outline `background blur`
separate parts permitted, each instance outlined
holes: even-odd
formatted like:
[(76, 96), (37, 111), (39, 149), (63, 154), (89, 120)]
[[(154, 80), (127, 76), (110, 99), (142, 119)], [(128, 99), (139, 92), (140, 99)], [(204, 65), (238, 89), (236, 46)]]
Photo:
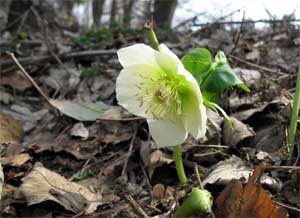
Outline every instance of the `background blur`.
[[(207, 1), (199, 0), (62, 0), (1, 0), (0, 13), (0, 29), (4, 27), (6, 22), (14, 20), (21, 16), (32, 5), (44, 5), (39, 9), (44, 11), (54, 21), (58, 22), (66, 26), (79, 27), (79, 26), (87, 28), (92, 26), (101, 27), (108, 27), (115, 24), (123, 25), (127, 27), (138, 28), (148, 19), (153, 17), (158, 27), (174, 27), (178, 26), (183, 27), (182, 22), (186, 22), (188, 28), (198, 28), (199, 25), (207, 22), (222, 21), (241, 21), (243, 18), (255, 20), (265, 19), (274, 20), (283, 18), (286, 15), (290, 15), (294, 19), (300, 19), (300, 1), (294, 0), (277, 1), (269, 0), (211, 0)], [(262, 27), (261, 23), (255, 25)]]

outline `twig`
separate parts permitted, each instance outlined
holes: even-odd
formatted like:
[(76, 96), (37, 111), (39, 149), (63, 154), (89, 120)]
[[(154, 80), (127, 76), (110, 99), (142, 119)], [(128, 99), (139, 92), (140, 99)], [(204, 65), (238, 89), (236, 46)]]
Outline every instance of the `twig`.
[(36, 89), (39, 93), (46, 101), (52, 108), (54, 106), (51, 103), (49, 98), (48, 97), (40, 88), (32, 78), (26, 71), (19, 62), (16, 58), (14, 54), (9, 52), (6, 52), (11, 58), (15, 63), (24, 75), (29, 81)]
[(203, 189), (203, 187), (199, 172), (198, 165), (196, 162), (194, 167), (197, 178), (199, 185), (200, 188)]
[(193, 154), (194, 157), (204, 157), (214, 155), (220, 153), (222, 153), (222, 151), (211, 151), (213, 152), (209, 152), (200, 154)]
[(267, 169), (272, 170), (289, 170), (296, 171), (300, 171), (300, 166), (267, 166), (266, 169), (269, 170)]
[(148, 186), (151, 197), (153, 198), (152, 186), (151, 185), (150, 180), (146, 172), (144, 165), (140, 159), (139, 163), (140, 161), (140, 166), (144, 175), (144, 177), (146, 181), (147, 185)]
[[(114, 55), (116, 54), (116, 50), (114, 49), (110, 49), (112, 50), (89, 50), (76, 52), (66, 53), (59, 55), (59, 58), (62, 60), (70, 59), (74, 58), (89, 57), (93, 57), (107, 55)], [(19, 58), (19, 61), (20, 63), (28, 65), (35, 64), (46, 61), (50, 61), (54, 59), (54, 57), (50, 55), (45, 55), (47, 56), (37, 57), (31, 57)], [(3, 69), (7, 67), (8, 67), (14, 63), (13, 61), (0, 61), (0, 65), (2, 68)]]
[(172, 28), (175, 30), (181, 27), (181, 26), (185, 26), (187, 24), (192, 21), (192, 23), (195, 23), (195, 20), (200, 16), (206, 15), (206, 12), (203, 12), (199, 13), (195, 15), (194, 16), (187, 19), (181, 22), (174, 27)]
[(136, 211), (140, 216), (146, 218), (150, 218), (146, 213), (141, 207), (138, 203), (131, 195), (127, 194), (123, 194), (123, 195), (129, 203)]
[[(245, 24), (252, 23), (272, 23), (293, 22), (300, 22), (300, 19), (296, 19), (280, 20), (273, 20), (262, 19), (258, 20), (247, 20), (243, 21)], [(204, 23), (195, 23), (194, 26), (205, 26), (214, 24), (225, 25), (230, 25), (241, 24), (242, 22), (242, 21), (224, 21), (225, 22), (220, 22)]]
[(285, 74), (280, 72), (279, 72), (275, 70), (262, 66), (255, 64), (251, 62), (249, 62), (233, 55), (229, 55), (229, 57), (235, 60), (248, 65), (264, 71), (272, 73)]
[(243, 11), (242, 23), (241, 24), (236, 37), (235, 36), (234, 46), (230, 52), (229, 54), (232, 54), (234, 52), (238, 45), (240, 39), (241, 33), (242, 33), (245, 19), (245, 11)]
[(137, 132), (137, 128), (136, 126), (131, 140), (130, 143), (128, 151), (126, 160), (125, 160), (121, 175), (121, 177), (125, 177), (127, 169), (128, 164), (133, 148), (134, 143), (136, 136)]
[(276, 201), (272, 200), (274, 203), (278, 205), (286, 208), (297, 212), (300, 212), (300, 209), (295, 207), (290, 206)]
[(44, 37), (45, 43), (50, 53), (61, 67), (68, 73), (70, 74), (69, 70), (67, 68), (54, 51), (50, 43), (49, 37), (48, 34), (47, 25), (45, 21), (44, 21), (38, 13), (33, 6), (31, 6), (31, 10), (36, 17), (37, 22), (42, 32)]
[(193, 143), (188, 143), (191, 144), (191, 145), (196, 147), (211, 148), (218, 148), (229, 149), (230, 147), (231, 146), (221, 145), (200, 145)]
[(27, 16), (30, 10), (29, 9), (27, 10), (17, 18), (10, 23), (6, 25), (6, 27), (0, 31), (0, 33), (1, 33), (7, 30), (17, 23), (22, 20), (24, 16)]

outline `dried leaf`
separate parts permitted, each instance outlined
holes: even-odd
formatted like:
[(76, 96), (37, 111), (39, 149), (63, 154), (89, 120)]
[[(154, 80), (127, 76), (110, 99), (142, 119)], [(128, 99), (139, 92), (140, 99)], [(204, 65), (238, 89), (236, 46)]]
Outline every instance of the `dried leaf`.
[(0, 111), (0, 144), (12, 142), (20, 142), (22, 139), (23, 134), (23, 130), (21, 125), (19, 121), (18, 121), (13, 117), (7, 114), (1, 113)]
[(28, 88), (32, 87), (32, 84), (26, 79), (21, 71), (18, 70), (6, 75), (1, 75), (0, 85), (8, 85), (11, 87), (20, 91), (23, 91), (27, 89)]
[(255, 134), (251, 127), (245, 124), (233, 117), (231, 117), (231, 120), (233, 124), (233, 128), (229, 127), (225, 122), (223, 125), (223, 139), (225, 144), (228, 145), (236, 147), (242, 143), (246, 143), (250, 140), (254, 138)]
[[(227, 184), (232, 180), (237, 180), (242, 179), (246, 181), (248, 180), (249, 176), (252, 173), (253, 169), (246, 165), (246, 164), (243, 160), (233, 155), (232, 157), (226, 160), (220, 162), (214, 166), (212, 167), (211, 171), (207, 177), (202, 181), (203, 185), (210, 184), (223, 185)], [(282, 182), (279, 180), (271, 177), (265, 174), (264, 174), (261, 179), (261, 183), (268, 187), (269, 187), (273, 190), (280, 191), (282, 187)]]
[(88, 129), (84, 126), (84, 124), (80, 122), (81, 123), (76, 123), (72, 128), (70, 131), (70, 135), (76, 137), (80, 137), (84, 139), (87, 139), (89, 137), (89, 133)]
[(140, 149), (140, 155), (145, 166), (148, 170), (148, 174), (150, 178), (151, 178), (156, 168), (157, 168), (164, 165), (165, 164), (169, 164), (173, 162), (174, 161), (172, 157), (170, 156), (169, 156), (161, 150), (156, 149), (155, 145), (151, 146), (149, 146), (148, 142), (142, 142), (142, 145)]
[(288, 217), (286, 210), (283, 208), (274, 204), (265, 190), (261, 187), (260, 180), (264, 170), (264, 165), (256, 167), (256, 168), (252, 176), (249, 177), (247, 184), (243, 186), (242, 182), (237, 180), (232, 180), (222, 192), (217, 199), (217, 209), (218, 217), (243, 218), (251, 217), (264, 218), (284, 218)]
[(59, 110), (64, 114), (77, 120), (82, 121), (94, 121), (98, 119), (110, 120), (117, 120), (121, 119), (121, 108), (117, 106), (112, 106), (105, 104), (104, 103), (100, 101), (96, 102), (86, 102), (84, 103), (74, 102), (66, 100), (57, 100), (51, 99), (50, 101), (53, 106)]
[(29, 160), (31, 159), (30, 155), (26, 153), (22, 153), (24, 154), (19, 154), (14, 156), (6, 157), (0, 157), (0, 162), (4, 165), (8, 165), (16, 167), (22, 166), (24, 164)]
[(25, 197), (27, 201), (28, 205), (31, 205), (39, 203), (50, 200), (55, 202), (61, 205), (67, 210), (77, 213), (84, 212), (85, 214), (89, 214), (95, 211), (102, 201), (102, 199), (99, 193), (94, 193), (90, 191), (85, 187), (75, 183), (69, 181), (60, 175), (45, 168), (39, 164), (36, 164), (31, 172), (24, 178), (23, 177), (23, 182), (19, 190)]

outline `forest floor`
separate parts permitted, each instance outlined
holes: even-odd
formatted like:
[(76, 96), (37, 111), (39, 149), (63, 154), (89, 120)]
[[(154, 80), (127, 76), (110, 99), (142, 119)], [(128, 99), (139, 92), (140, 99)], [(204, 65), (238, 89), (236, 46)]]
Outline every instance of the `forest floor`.
[[(4, 179), (1, 203), (2, 217), (121, 217), (167, 217), (172, 214), (177, 202), (182, 203), (192, 188), (199, 185), (200, 180), (206, 189), (212, 193), (214, 199), (213, 212), (217, 215), (221, 212), (216, 203), (218, 197), (227, 184), (233, 179), (247, 178), (256, 166), (263, 162), (268, 164), (260, 182), (271, 198), (287, 210), (290, 217), (300, 217), (300, 185), (292, 183), (292, 178), (299, 177), (299, 160), (300, 152), (295, 149), (293, 161), (288, 164), (287, 137), (292, 98), (295, 89), (296, 69), (300, 56), (300, 40), (299, 27), (286, 22), (268, 24), (265, 29), (256, 29), (253, 24), (244, 24), (243, 28), (217, 24), (208, 25), (195, 32), (178, 32), (157, 30), (159, 41), (164, 43), (181, 58), (190, 48), (205, 47), (211, 50), (214, 55), (220, 49), (228, 56), (231, 66), (252, 91), (247, 94), (236, 88), (224, 94), (221, 105), (232, 118), (234, 125), (233, 129), (228, 128), (222, 116), (212, 111), (208, 111), (209, 122), (207, 136), (197, 141), (191, 137), (183, 144), (183, 158), (189, 182), (184, 188), (179, 183), (170, 148), (156, 149), (148, 131), (146, 120), (131, 115), (117, 105), (115, 94), (115, 81), (121, 69), (116, 54), (117, 49), (139, 42), (147, 43), (144, 31), (119, 28), (94, 30), (81, 34), (49, 26), (41, 25), (30, 30), (7, 31), (2, 33), (0, 44), (0, 50), (13, 52), (19, 61), (38, 86), (26, 79), (21, 71), (8, 54), (2, 53), (0, 57), (0, 125), (0, 148)], [(97, 102), (98, 107), (92, 108), (87, 102)], [(39, 93), (39, 89), (44, 91), (46, 98)], [(202, 217), (214, 217), (212, 213)]]

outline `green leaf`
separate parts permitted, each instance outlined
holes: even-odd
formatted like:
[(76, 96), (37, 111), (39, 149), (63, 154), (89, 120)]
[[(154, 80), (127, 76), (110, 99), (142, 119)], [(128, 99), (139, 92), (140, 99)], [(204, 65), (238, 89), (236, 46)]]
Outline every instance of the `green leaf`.
[(232, 87), (233, 86), (239, 85), (241, 88), (247, 92), (250, 92), (249, 88), (243, 83), (231, 68), (228, 64), (222, 64), (224, 65), (216, 66), (215, 68), (205, 79), (201, 85), (202, 92), (220, 93)]
[(71, 180), (71, 181), (75, 180), (79, 181), (87, 178), (95, 176), (94, 175), (94, 174), (90, 169), (86, 169), (88, 170), (84, 170), (83, 172), (80, 171), (72, 175)]
[(209, 50), (205, 48), (197, 48), (192, 50), (182, 57), (182, 62), (186, 70), (187, 70), (199, 81), (201, 81), (205, 74), (209, 69), (212, 63), (212, 58), (211, 54)]

